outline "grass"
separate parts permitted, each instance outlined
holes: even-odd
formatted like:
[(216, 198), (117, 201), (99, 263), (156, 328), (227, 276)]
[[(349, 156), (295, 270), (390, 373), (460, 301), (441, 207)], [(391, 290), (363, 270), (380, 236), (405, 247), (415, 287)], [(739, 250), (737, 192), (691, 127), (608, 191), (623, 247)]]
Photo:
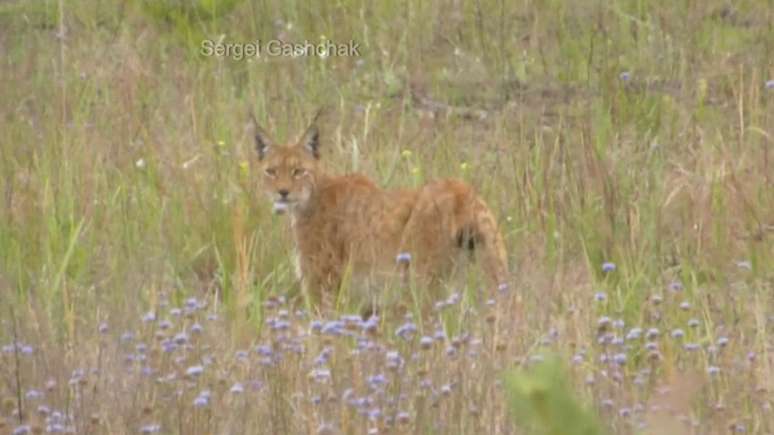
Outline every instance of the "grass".
[[(0, 246), (0, 432), (70, 429), (75, 433), (483, 433), (531, 433), (539, 427), (540, 410), (504, 391), (503, 378), (529, 380), (546, 358), (566, 363), (567, 381), (556, 401), (578, 399), (561, 431), (572, 434), (573, 418), (599, 422), (610, 433), (771, 433), (774, 327), (774, 193), (772, 171), (774, 49), (774, 3), (760, 0), (661, 3), (652, 0), (562, 1), (289, 2), (160, 2), (0, 1)], [(297, 293), (287, 221), (272, 215), (260, 192), (251, 143), (245, 132), (248, 107), (279, 139), (293, 136), (322, 105), (323, 157), (334, 171), (362, 171), (386, 186), (416, 185), (438, 177), (462, 177), (474, 185), (497, 213), (509, 250), (513, 276), (510, 294), (480, 293), (477, 270), (448, 292), (428, 319), (383, 317), (377, 326), (348, 317), (346, 307), (317, 319), (291, 303)], [(360, 57), (228, 59), (200, 55), (202, 38), (235, 42), (267, 40), (359, 42)], [(403, 289), (410, 305), (422, 289)]]

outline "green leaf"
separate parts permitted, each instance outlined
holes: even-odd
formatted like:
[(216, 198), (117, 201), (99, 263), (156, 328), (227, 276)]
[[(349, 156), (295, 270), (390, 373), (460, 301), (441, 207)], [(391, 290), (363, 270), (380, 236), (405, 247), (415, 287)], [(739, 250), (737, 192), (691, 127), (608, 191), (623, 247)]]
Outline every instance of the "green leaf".
[(508, 371), (504, 376), (505, 387), (511, 411), (518, 424), (530, 427), (534, 432), (552, 435), (601, 435), (605, 433), (596, 415), (578, 402), (568, 379), (565, 370), (558, 357), (552, 356), (529, 368)]

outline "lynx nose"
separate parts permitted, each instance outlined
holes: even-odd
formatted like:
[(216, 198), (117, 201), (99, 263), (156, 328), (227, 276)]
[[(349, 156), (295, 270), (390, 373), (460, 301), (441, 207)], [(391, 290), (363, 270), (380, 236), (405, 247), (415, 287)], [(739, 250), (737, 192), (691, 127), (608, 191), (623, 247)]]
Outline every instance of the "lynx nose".
[(280, 196), (282, 200), (287, 199), (289, 192), (288, 190), (282, 189), (277, 191)]

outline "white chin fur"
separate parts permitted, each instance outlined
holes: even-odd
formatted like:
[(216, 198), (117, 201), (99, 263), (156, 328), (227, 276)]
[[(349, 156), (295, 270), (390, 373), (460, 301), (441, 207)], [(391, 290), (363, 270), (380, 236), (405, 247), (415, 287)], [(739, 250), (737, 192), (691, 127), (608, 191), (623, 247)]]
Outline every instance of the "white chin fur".
[(274, 202), (273, 206), (273, 210), (275, 214), (283, 214), (287, 212), (289, 207), (288, 203), (284, 202)]

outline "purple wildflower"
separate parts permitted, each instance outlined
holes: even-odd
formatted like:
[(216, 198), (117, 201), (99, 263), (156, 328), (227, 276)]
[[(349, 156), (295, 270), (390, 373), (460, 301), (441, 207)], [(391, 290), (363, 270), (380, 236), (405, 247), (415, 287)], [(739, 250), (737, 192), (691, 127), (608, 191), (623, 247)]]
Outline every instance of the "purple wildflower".
[(626, 336), (626, 340), (635, 340), (640, 338), (642, 334), (642, 329), (638, 327), (637, 327), (630, 329)]
[(188, 334), (184, 333), (186, 332), (183, 332), (176, 334), (173, 338), (174, 343), (181, 346), (187, 343), (189, 339)]
[(309, 372), (309, 377), (319, 383), (323, 383), (328, 382), (331, 378), (331, 372), (329, 369), (321, 368), (316, 368)]
[(255, 347), (255, 352), (264, 357), (269, 357), (273, 356), (273, 351), (271, 347), (267, 345), (259, 345)]
[(160, 432), (161, 427), (157, 424), (147, 424), (149, 425), (145, 425), (140, 428), (140, 432), (144, 434), (156, 433)]
[(34, 389), (31, 389), (26, 392), (25, 397), (26, 399), (30, 400), (34, 400), (39, 399), (43, 397), (43, 393), (39, 391)]
[(699, 344), (695, 343), (685, 343), (683, 346), (684, 350), (691, 352), (701, 349), (701, 347)]
[(399, 253), (396, 257), (396, 263), (401, 264), (408, 264), (411, 262), (412, 258), (411, 254), (407, 252), (401, 252), (403, 253)]
[(387, 368), (394, 369), (399, 369), (403, 366), (404, 362), (403, 358), (400, 356), (399, 352), (395, 351), (390, 351), (385, 354)]
[(198, 300), (194, 297), (189, 297), (185, 302), (185, 306), (189, 309), (194, 310), (201, 307), (201, 306)]
[(327, 364), (333, 352), (333, 349), (330, 347), (325, 347), (321, 352), (315, 359), (315, 365), (321, 366)]
[(244, 388), (242, 384), (238, 382), (237, 382), (232, 385), (232, 386), (229, 391), (233, 394), (241, 394), (244, 392)]
[(244, 350), (239, 350), (235, 352), (235, 359), (236, 359), (240, 361), (247, 361), (248, 357), (248, 352)]
[(380, 374), (373, 375), (368, 377), (367, 380), (368, 385), (373, 389), (375, 389), (387, 383), (387, 379), (385, 375), (380, 373)]
[(405, 340), (410, 340), (416, 332), (417, 328), (415, 324), (411, 322), (407, 322), (399, 327), (395, 332), (396, 336), (400, 337)]
[(190, 329), (191, 333), (195, 334), (199, 334), (203, 332), (203, 328), (202, 325), (197, 322), (192, 325), (191, 325)]
[(195, 365), (187, 368), (186, 373), (187, 376), (193, 377), (197, 377), (202, 374), (204, 370), (203, 366), (199, 365)]
[(317, 332), (319, 332), (322, 328), (323, 327), (323, 323), (319, 320), (312, 320), (310, 323), (310, 330)]
[(339, 321), (327, 321), (323, 326), (320, 331), (324, 334), (338, 336), (344, 333), (345, 326), (343, 322)]
[(203, 391), (194, 399), (193, 404), (195, 407), (199, 407), (199, 408), (207, 406), (209, 403), (209, 397), (210, 399), (209, 391)]

